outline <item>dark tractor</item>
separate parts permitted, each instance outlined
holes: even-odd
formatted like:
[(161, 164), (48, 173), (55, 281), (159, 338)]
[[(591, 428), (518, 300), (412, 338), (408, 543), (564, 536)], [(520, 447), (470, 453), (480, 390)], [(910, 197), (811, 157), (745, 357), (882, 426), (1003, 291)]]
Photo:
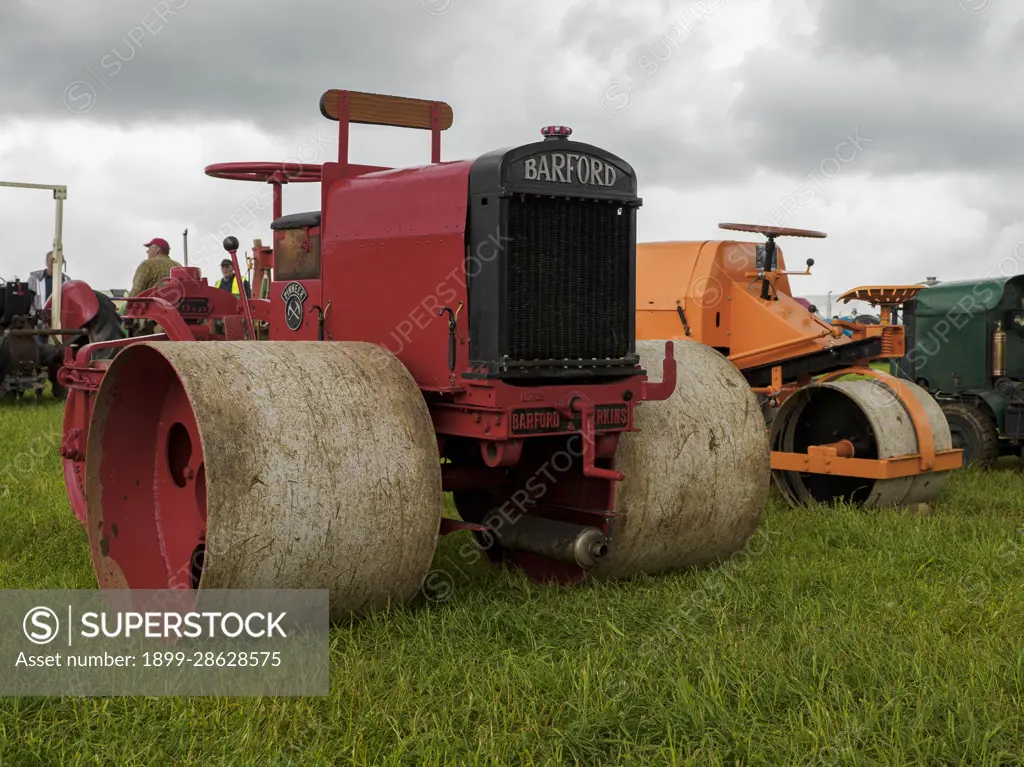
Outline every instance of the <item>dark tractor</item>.
[(14, 280), (3, 283), (0, 289), (0, 397), (20, 397), (27, 391), (34, 391), (37, 396), (42, 395), (48, 376), (53, 383), (55, 396), (60, 396), (60, 390), (56, 382), (56, 373), (61, 363), (62, 351), (54, 346), (41, 344), (34, 333), (38, 331), (38, 318), (33, 309), (34, 293), (26, 282)]
[[(114, 340), (126, 336), (120, 318), (111, 299), (77, 282), (64, 283), (64, 291), (75, 285), (70, 294), (77, 310), (78, 326), (70, 329), (77, 332), (66, 333), (64, 343), (49, 343), (48, 336), (54, 332), (49, 329), (49, 302), (41, 313), (33, 308), (35, 295), (26, 282), (16, 280), (4, 283), (0, 293), (0, 398), (8, 397), (19, 398), (26, 392), (33, 391), (37, 397), (42, 395), (48, 379), (54, 397), (65, 400), (67, 390), (58, 382), (57, 375), (63, 363), (67, 346), (78, 349), (90, 342)], [(113, 356), (114, 350), (103, 350), (95, 359)]]

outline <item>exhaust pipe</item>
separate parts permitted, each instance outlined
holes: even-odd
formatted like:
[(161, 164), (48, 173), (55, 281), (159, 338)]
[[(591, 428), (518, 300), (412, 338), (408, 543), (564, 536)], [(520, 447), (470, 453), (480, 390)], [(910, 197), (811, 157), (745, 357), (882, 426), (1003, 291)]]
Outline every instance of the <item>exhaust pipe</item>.
[(992, 375), (997, 378), (1005, 375), (1005, 366), (1007, 334), (1003, 329), (1003, 325), (1002, 321), (996, 321), (995, 328), (992, 337)]
[(526, 515), (513, 524), (496, 521), (489, 522), (495, 539), (505, 548), (524, 551), (587, 569), (595, 566), (600, 558), (606, 555), (608, 548), (607, 540), (601, 531), (594, 527), (582, 526), (546, 518)]

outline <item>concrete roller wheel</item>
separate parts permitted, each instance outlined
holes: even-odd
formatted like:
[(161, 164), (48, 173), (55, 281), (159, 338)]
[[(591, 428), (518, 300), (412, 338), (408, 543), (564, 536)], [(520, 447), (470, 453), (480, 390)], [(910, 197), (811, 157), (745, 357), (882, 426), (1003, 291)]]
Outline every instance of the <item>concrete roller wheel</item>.
[[(615, 489), (615, 509), (618, 515), (613, 521), (607, 554), (593, 570), (594, 577), (618, 579), (714, 563), (743, 548), (759, 524), (770, 490), (770, 466), (767, 433), (759, 404), (739, 370), (716, 350), (693, 341), (676, 342), (675, 353), (678, 375), (676, 390), (668, 400), (642, 403), (636, 410), (636, 425), (641, 431), (622, 435), (614, 465), (627, 476)], [(636, 344), (651, 381), (660, 381), (665, 346), (663, 341), (643, 341)]]
[(437, 541), (442, 505), (440, 467), (435, 434), (426, 404), (411, 375), (393, 355), (377, 345), (359, 343), (275, 342), (158, 342), (132, 345), (120, 353), (105, 374), (93, 412), (86, 458), (87, 522), (95, 567), (101, 588), (179, 588), (330, 589), (332, 619), (413, 598), (430, 568)]
[[(806, 453), (808, 446), (829, 444), (847, 439), (853, 443), (855, 457), (873, 459), (919, 454), (919, 447), (915, 430), (903, 400), (911, 396), (922, 404), (934, 436), (935, 451), (952, 449), (952, 442), (949, 427), (940, 407), (927, 392), (909, 381), (892, 379), (897, 391), (874, 379), (818, 383), (801, 388), (782, 404), (772, 424), (771, 440), (772, 450)], [(840, 499), (870, 508), (911, 505), (931, 501), (940, 493), (949, 472), (932, 472), (885, 480), (780, 471), (774, 473), (775, 482), (785, 497), (794, 505), (815, 501), (825, 503)]]

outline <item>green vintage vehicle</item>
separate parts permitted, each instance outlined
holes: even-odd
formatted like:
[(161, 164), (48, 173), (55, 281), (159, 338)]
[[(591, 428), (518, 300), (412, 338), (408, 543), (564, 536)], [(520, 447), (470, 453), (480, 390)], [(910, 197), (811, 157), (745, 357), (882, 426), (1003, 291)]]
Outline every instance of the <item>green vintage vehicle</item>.
[(954, 448), (962, 448), (964, 464), (988, 465), (1001, 455), (1021, 455), (1024, 442), (1024, 275), (967, 281), (945, 282), (925, 288), (901, 306), (900, 319), (906, 328), (906, 356), (895, 364), (895, 374), (926, 388), (940, 404), (949, 424)]

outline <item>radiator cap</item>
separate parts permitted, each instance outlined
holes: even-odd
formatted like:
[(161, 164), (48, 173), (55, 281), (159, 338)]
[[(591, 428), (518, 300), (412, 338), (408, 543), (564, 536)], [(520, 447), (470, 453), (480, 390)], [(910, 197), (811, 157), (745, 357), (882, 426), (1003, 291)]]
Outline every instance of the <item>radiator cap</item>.
[(545, 140), (568, 140), (568, 138), (572, 133), (572, 128), (565, 126), (545, 126), (540, 131)]

